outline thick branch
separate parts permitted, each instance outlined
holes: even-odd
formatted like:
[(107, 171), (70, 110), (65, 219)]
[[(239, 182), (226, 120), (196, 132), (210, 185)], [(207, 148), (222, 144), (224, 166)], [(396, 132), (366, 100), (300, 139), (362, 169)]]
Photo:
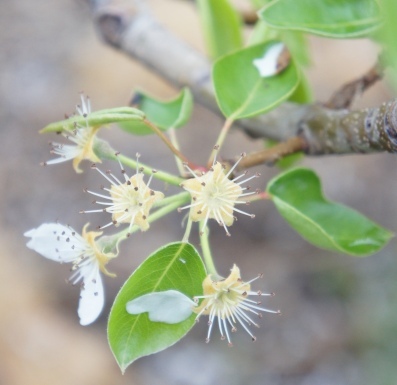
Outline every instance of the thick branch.
[[(256, 118), (237, 122), (250, 136), (274, 139), (281, 142), (297, 136), (304, 140), (306, 151), (309, 155), (375, 152), (386, 151), (397, 152), (397, 117), (396, 102), (392, 101), (378, 108), (350, 112), (346, 110), (334, 110), (318, 105), (302, 105), (291, 103), (285, 103), (269, 113)], [(210, 78), (211, 68), (210, 62), (200, 53), (196, 51), (160, 25), (140, 2), (131, 9), (101, 5), (106, 0), (91, 0), (97, 28), (104, 41), (145, 65), (177, 87), (189, 86), (198, 102), (219, 114)]]
[(383, 152), (381, 151), (393, 152), (397, 152), (397, 100), (393, 100), (382, 104), (380, 107), (355, 111), (341, 110), (330, 110), (323, 107), (314, 105), (309, 108), (307, 116), (300, 122), (298, 135), (306, 140), (306, 153), (310, 155), (333, 154), (364, 153)]

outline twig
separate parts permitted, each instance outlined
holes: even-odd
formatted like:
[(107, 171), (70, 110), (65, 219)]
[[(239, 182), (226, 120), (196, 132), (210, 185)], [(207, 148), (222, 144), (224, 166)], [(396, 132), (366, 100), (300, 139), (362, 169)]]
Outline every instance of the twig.
[(383, 77), (383, 71), (379, 64), (375, 64), (369, 71), (359, 78), (346, 84), (340, 89), (335, 92), (328, 102), (325, 103), (324, 106), (331, 109), (344, 109), (349, 108), (356, 99), (359, 96), (367, 89), (374, 84)]
[(189, 163), (187, 158), (175, 147), (164, 133), (156, 126), (148, 120), (144, 118), (143, 122), (155, 133), (156, 133), (171, 151), (174, 155), (178, 157), (181, 161), (185, 163)]
[(264, 149), (260, 151), (248, 154), (243, 158), (238, 165), (237, 169), (240, 170), (246, 169), (254, 166), (262, 164), (273, 165), (277, 161), (286, 156), (300, 151), (304, 151), (306, 147), (306, 143), (304, 139), (300, 137), (293, 137), (284, 142), (279, 143), (274, 146), (270, 148)]

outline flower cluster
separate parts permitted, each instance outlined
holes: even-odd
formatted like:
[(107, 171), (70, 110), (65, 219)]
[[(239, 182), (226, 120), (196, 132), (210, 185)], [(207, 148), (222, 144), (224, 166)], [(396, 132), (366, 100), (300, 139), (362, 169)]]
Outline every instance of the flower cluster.
[[(104, 291), (101, 274), (114, 277), (105, 266), (118, 255), (118, 244), (137, 230), (146, 231), (154, 220), (176, 209), (189, 209), (189, 221), (177, 255), (186, 245), (192, 222), (200, 222), (200, 229), (204, 261), (211, 272), (216, 272), (209, 250), (206, 227), (209, 220), (214, 219), (230, 237), (228, 228), (236, 221), (235, 212), (254, 218), (253, 214), (241, 210), (236, 206), (249, 204), (249, 196), (256, 193), (245, 183), (261, 175), (248, 176), (246, 171), (236, 177), (235, 173), (244, 154), (230, 167), (214, 159), (210, 168), (203, 172), (184, 164), (192, 177), (179, 185), (187, 191), (165, 198), (162, 192), (153, 190), (150, 186), (154, 176), (176, 186), (182, 181), (179, 177), (141, 167), (138, 153), (136, 162), (110, 150), (110, 146), (101, 146), (108, 149), (104, 157), (116, 159), (121, 171), (121, 177), (109, 171), (104, 172), (95, 164), (102, 161), (93, 150), (100, 141), (95, 138), (98, 130), (98, 116), (104, 117), (101, 111), (91, 115), (90, 100), (81, 95), (81, 105), (76, 106), (76, 120), (58, 122), (51, 129), (63, 128), (61, 134), (71, 141), (74, 145), (53, 144), (52, 153), (60, 156), (45, 163), (54, 164), (73, 159), (74, 170), (80, 173), (79, 163), (85, 159), (95, 163), (90, 166), (105, 178), (109, 185), (101, 187), (104, 192), (84, 190), (95, 197), (94, 203), (100, 205), (101, 209), (85, 210), (80, 213), (94, 213), (103, 212), (111, 214), (111, 220), (97, 229), (126, 224), (126, 228), (111, 236), (102, 237), (102, 232), (87, 231), (88, 224), (84, 226), (81, 235), (70, 227), (57, 223), (45, 223), (37, 228), (27, 231), (24, 235), (30, 238), (26, 246), (48, 259), (72, 265), (69, 283), (81, 285), (78, 313), (81, 325), (88, 325), (96, 320), (104, 307)], [(175, 275), (169, 280), (174, 289), (158, 292), (148, 292), (143, 287), (145, 294), (120, 305), (131, 315), (147, 313), (149, 321), (176, 324), (189, 319), (190, 326), (204, 316), (209, 316), (206, 342), (210, 341), (214, 325), (218, 325), (221, 338), (232, 346), (231, 334), (241, 327), (249, 334), (252, 340), (257, 340), (249, 326), (260, 327), (254, 317), (261, 318), (262, 312), (281, 313), (261, 307), (261, 302), (251, 298), (274, 295), (251, 290), (251, 284), (262, 275), (246, 282), (241, 279), (239, 267), (234, 265), (228, 278), (221, 278), (214, 274), (205, 275), (203, 268), (191, 286), (189, 296), (175, 289), (185, 287), (174, 283), (183, 275)], [(122, 164), (136, 165), (136, 174), (129, 176)], [(148, 181), (144, 181), (144, 173), (150, 174)], [(178, 259), (184, 266), (186, 262), (185, 257)], [(188, 201), (190, 193), (191, 202), (183, 207), (179, 207)], [(159, 259), (164, 258), (160, 248)], [(151, 214), (152, 208), (157, 206), (157, 210)], [(169, 272), (161, 272), (163, 278)], [(192, 271), (184, 268), (184, 273)], [(218, 152), (219, 145), (213, 149)], [(195, 252), (195, 258), (200, 258)]]

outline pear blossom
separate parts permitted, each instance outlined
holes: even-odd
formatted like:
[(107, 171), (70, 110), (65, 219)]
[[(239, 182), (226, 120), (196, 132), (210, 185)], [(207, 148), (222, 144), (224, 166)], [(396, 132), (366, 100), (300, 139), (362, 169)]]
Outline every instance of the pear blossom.
[(106, 200), (102, 201), (95, 200), (94, 203), (108, 207), (102, 209), (81, 211), (81, 213), (107, 212), (112, 214), (112, 221), (105, 225), (98, 227), (103, 229), (113, 224), (117, 226), (121, 223), (125, 223), (129, 224), (129, 232), (135, 224), (144, 232), (149, 228), (148, 218), (149, 212), (154, 203), (164, 198), (163, 193), (149, 188), (153, 175), (151, 175), (147, 184), (145, 184), (142, 170), (137, 166), (136, 174), (131, 177), (129, 177), (119, 161), (122, 174), (124, 178), (124, 182), (120, 181), (115, 175), (110, 172), (103, 173), (95, 164), (91, 167), (95, 169), (111, 184), (110, 188), (101, 187), (103, 190), (108, 192), (109, 196), (88, 190), (84, 190), (93, 195)]
[(117, 256), (112, 253), (104, 253), (95, 239), (103, 233), (99, 232), (86, 232), (88, 224), (83, 227), (82, 236), (70, 227), (57, 223), (45, 223), (37, 228), (27, 231), (24, 235), (31, 238), (26, 246), (37, 252), (46, 258), (63, 263), (71, 263), (73, 272), (69, 280), (73, 285), (81, 282), (80, 301), (79, 299), (78, 314), (81, 325), (87, 325), (95, 321), (102, 311), (104, 304), (104, 290), (101, 276), (101, 272), (109, 276), (115, 276), (109, 272), (104, 266), (113, 258)]
[[(70, 145), (54, 142), (50, 143), (52, 147), (51, 153), (60, 157), (49, 160), (43, 163), (43, 165), (57, 164), (58, 163), (73, 160), (73, 168), (77, 173), (81, 173), (82, 171), (79, 167), (80, 162), (85, 159), (94, 162), (102, 162), (95, 153), (93, 149), (96, 134), (100, 127), (90, 127), (86, 119), (86, 124), (85, 126), (75, 123), (73, 131), (64, 131), (60, 134), (75, 144)], [(85, 118), (91, 113), (91, 106), (89, 98), (84, 98), (83, 93), (81, 96), (81, 105), (76, 105), (76, 113)]]
[(252, 179), (260, 176), (260, 174), (256, 174), (240, 181), (239, 179), (247, 174), (247, 171), (231, 180), (229, 178), (236, 167), (245, 154), (242, 155), (229, 171), (226, 171), (224, 166), (215, 160), (213, 166), (206, 172), (199, 176), (185, 164), (185, 166), (194, 177), (183, 182), (180, 186), (191, 194), (192, 200), (191, 204), (181, 208), (179, 210), (190, 208), (190, 212), (189, 216), (192, 221), (204, 221), (203, 228), (206, 226), (208, 219), (215, 219), (225, 230), (227, 235), (230, 236), (227, 226), (231, 226), (235, 219), (233, 212), (235, 211), (254, 218), (255, 214), (250, 214), (235, 207), (235, 205), (242, 204), (249, 204), (243, 200), (239, 200), (239, 197), (255, 194), (256, 192), (243, 192), (251, 187), (242, 187), (242, 184)]
[(215, 280), (209, 274), (203, 282), (203, 289), (204, 295), (195, 297), (196, 302), (202, 298), (201, 304), (192, 310), (197, 314), (197, 320), (203, 315), (209, 315), (208, 325), (209, 325), (206, 342), (209, 343), (212, 330), (214, 324), (217, 323), (221, 336), (221, 340), (227, 339), (229, 346), (232, 346), (229, 330), (233, 333), (237, 331), (236, 325), (239, 324), (251, 337), (252, 341), (256, 341), (256, 337), (252, 333), (248, 327), (253, 325), (259, 329), (259, 325), (251, 318), (250, 313), (260, 318), (262, 317), (261, 311), (278, 314), (280, 314), (280, 311), (273, 311), (260, 306), (261, 302), (247, 298), (253, 296), (273, 296), (273, 293), (265, 294), (260, 291), (251, 291), (251, 283), (257, 279), (262, 277), (262, 274), (247, 282), (242, 281), (239, 268), (234, 265), (229, 276), (225, 279)]

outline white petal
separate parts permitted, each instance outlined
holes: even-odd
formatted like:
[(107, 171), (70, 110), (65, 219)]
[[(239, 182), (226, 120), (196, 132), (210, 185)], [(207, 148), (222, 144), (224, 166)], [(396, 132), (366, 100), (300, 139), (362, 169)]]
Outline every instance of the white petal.
[(192, 307), (198, 305), (185, 295), (176, 290), (167, 290), (169, 291), (158, 292), (146, 294), (133, 300), (128, 302), (126, 306), (127, 312), (134, 315), (149, 312), (149, 319), (154, 322), (162, 322), (170, 324), (173, 324), (181, 322), (187, 319), (192, 313)]
[(48, 165), (55, 164), (67, 161), (73, 159), (78, 156), (81, 152), (81, 148), (75, 145), (62, 145), (62, 147), (56, 148), (54, 148), (53, 152), (54, 154), (59, 156), (60, 157), (49, 160), (45, 162)]
[(80, 299), (78, 309), (78, 313), (80, 320), (80, 324), (84, 326), (90, 324), (96, 320), (102, 311), (104, 306), (104, 291), (101, 277), (98, 265), (94, 262), (80, 268), (80, 272), (83, 277), (83, 285), (80, 294)]
[(46, 223), (35, 229), (30, 230), (24, 233), (24, 235), (32, 239), (27, 243), (27, 247), (37, 252), (46, 258), (60, 262), (71, 262), (77, 258), (81, 253), (82, 248), (86, 247), (84, 239), (71, 228), (57, 223)]
[(265, 53), (263, 57), (253, 60), (253, 65), (257, 68), (259, 72), (261, 77), (269, 77), (275, 75), (277, 72), (277, 65), (278, 59), (281, 53), (284, 48), (284, 43), (278, 43), (271, 46)]

